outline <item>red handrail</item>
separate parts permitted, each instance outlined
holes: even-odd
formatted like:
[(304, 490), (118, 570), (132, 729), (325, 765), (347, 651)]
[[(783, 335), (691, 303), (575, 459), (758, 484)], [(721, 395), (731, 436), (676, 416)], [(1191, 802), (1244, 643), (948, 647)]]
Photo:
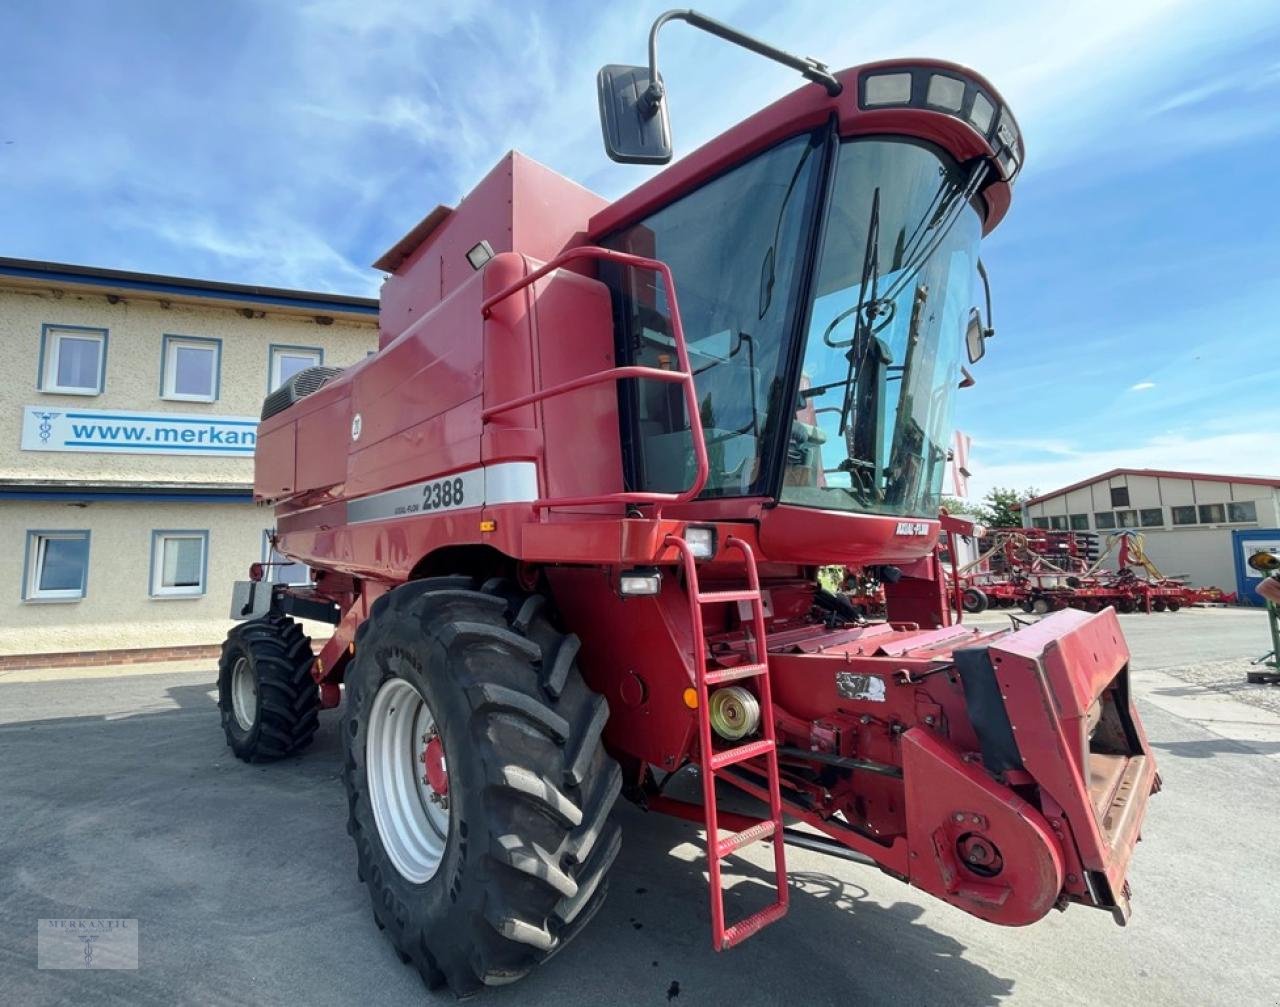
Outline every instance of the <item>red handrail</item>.
[(667, 292), (673, 341), (679, 370), (674, 371), (642, 366), (617, 367), (572, 379), (482, 410), (482, 421), (487, 422), (496, 415), (584, 387), (629, 378), (655, 380), (682, 384), (695, 460), (695, 478), (688, 488), (677, 493), (636, 491), (567, 498), (540, 498), (531, 504), (535, 510), (556, 506), (578, 506), (618, 503), (653, 504), (657, 516), (663, 504), (688, 502), (698, 496), (704, 487), (709, 474), (709, 461), (698, 407), (696, 391), (677, 302), (674, 280), (669, 267), (661, 261), (594, 246), (581, 246), (567, 251), (482, 302), (481, 317), (489, 318), (495, 305), (575, 259), (590, 258), (616, 262), (629, 267), (653, 270), (661, 276)]

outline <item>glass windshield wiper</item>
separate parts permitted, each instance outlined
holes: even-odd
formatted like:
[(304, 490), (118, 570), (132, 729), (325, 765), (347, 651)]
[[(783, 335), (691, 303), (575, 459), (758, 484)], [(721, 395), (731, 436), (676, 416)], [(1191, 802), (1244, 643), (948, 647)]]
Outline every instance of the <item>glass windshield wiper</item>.
[(868, 316), (868, 305), (874, 318), (879, 276), (879, 238), (880, 188), (876, 187), (873, 193), (859, 291), (859, 299), (853, 310), (854, 320), (854, 333), (847, 356), (849, 363), (844, 383), (846, 388), (842, 403), (838, 427), (838, 436), (844, 436), (847, 430), (849, 414), (855, 396), (854, 379), (855, 374), (861, 374), (862, 366), (868, 355), (871, 342), (875, 339), (871, 322)]

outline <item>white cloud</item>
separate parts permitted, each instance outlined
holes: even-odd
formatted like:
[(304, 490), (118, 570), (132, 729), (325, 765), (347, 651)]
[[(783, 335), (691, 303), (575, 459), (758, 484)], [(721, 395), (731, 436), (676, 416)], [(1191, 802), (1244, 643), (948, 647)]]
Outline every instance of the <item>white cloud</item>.
[(1142, 381), (1130, 386), (1130, 391), (1144, 391), (1156, 387), (1156, 383), (1149, 381)]

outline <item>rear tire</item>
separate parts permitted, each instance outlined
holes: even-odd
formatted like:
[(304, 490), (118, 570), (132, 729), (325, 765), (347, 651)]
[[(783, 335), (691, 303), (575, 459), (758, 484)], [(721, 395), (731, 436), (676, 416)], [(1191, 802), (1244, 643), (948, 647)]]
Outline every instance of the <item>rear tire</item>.
[[(621, 788), (621, 770), (602, 748), (601, 734), (608, 712), (606, 701), (588, 689), (576, 668), (577, 637), (559, 633), (546, 616), (546, 600), (494, 580), (478, 591), (470, 577), (437, 577), (406, 584), (378, 598), (357, 634), (355, 657), (347, 673), (347, 709), (342, 731), (350, 832), (357, 846), (358, 874), (370, 890), (375, 920), (388, 934), (402, 960), (416, 968), (430, 989), (446, 983), (458, 996), (518, 980), (565, 945), (598, 910), (607, 892), (607, 873), (620, 847), (621, 833), (608, 816)], [(413, 703), (414, 697), (393, 683), (406, 682), (433, 718), (447, 765), (448, 822), (437, 862), (422, 862), (415, 882), (397, 867), (379, 826), (369, 775), (385, 762), (368, 743), (375, 699), (390, 683)], [(404, 765), (417, 767), (416, 737), (410, 737)]]
[(972, 614), (979, 614), (987, 610), (989, 603), (987, 595), (977, 587), (971, 587), (964, 590), (962, 596), (962, 601), (965, 612)]
[(296, 622), (284, 616), (269, 616), (235, 625), (222, 646), (218, 680), (221, 721), (228, 744), (238, 758), (252, 763), (273, 761), (298, 752), (310, 744), (317, 730), (320, 705), (318, 686), (310, 674), (314, 658), (310, 642)]
[(1046, 598), (1042, 597), (1038, 597), (1032, 600), (1030, 611), (1035, 614), (1042, 616), (1048, 613), (1052, 607), (1051, 602)]

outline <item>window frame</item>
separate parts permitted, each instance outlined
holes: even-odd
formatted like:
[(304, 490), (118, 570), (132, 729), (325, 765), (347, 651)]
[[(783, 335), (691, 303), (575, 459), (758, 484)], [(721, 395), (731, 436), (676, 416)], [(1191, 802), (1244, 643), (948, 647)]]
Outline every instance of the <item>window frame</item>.
[(1050, 530), (1059, 531), (1066, 531), (1070, 530), (1069, 516), (1065, 514), (1051, 515), (1049, 518), (1049, 524)]
[[(1244, 501), (1229, 501), (1226, 506), (1227, 523), (1238, 524), (1258, 524), (1256, 500), (1246, 500)], [(1247, 507), (1252, 509), (1253, 513), (1252, 517), (1237, 518), (1232, 515), (1232, 509), (1237, 507), (1242, 508)]]
[(1130, 502), (1129, 489), (1127, 485), (1122, 486), (1113, 486), (1109, 487), (1110, 504), (1113, 510), (1128, 509), (1133, 509)]
[(268, 368), (267, 395), (282, 387), (283, 382), (277, 379), (279, 371), (278, 361), (280, 357), (291, 353), (299, 355), (304, 354), (310, 354), (316, 356), (316, 362), (308, 366), (324, 366), (324, 347), (271, 343), (268, 348)]
[[(1203, 525), (1218, 525), (1228, 523), (1227, 518), (1227, 513), (1226, 502), (1214, 502), (1210, 503), (1202, 503), (1197, 505), (1197, 514), (1199, 518), (1199, 523)], [(1215, 507), (1221, 508), (1222, 512), (1221, 518), (1217, 519), (1206, 519), (1204, 515), (1205, 509)]]
[[(1139, 512), (1137, 508), (1128, 507), (1112, 511), (1115, 515), (1118, 529), (1137, 529), (1141, 527), (1139, 516)], [(1123, 515), (1132, 515), (1132, 524), (1126, 524)]]
[[(218, 402), (220, 395), (222, 352), (222, 340), (218, 338), (165, 333), (162, 338), (160, 398), (169, 401), (208, 403)], [(177, 358), (176, 349), (184, 347), (212, 350), (214, 360), (212, 370), (212, 389), (210, 395), (199, 395), (176, 392), (177, 373), (176, 362)]]
[[(27, 529), (22, 580), (22, 602), (27, 603), (68, 603), (80, 601), (87, 596), (87, 584), (90, 564), (91, 534), (90, 529)], [(41, 540), (60, 539), (83, 539), (86, 545), (86, 554), (80, 589), (76, 590), (64, 590), (42, 591), (39, 587), (39, 578), (43, 565), (43, 557), (38, 553)]]
[(1087, 531), (1091, 529), (1090, 518), (1088, 513), (1069, 514), (1069, 523), (1071, 531)]
[(1095, 527), (1099, 530), (1117, 530), (1119, 526), (1115, 511), (1094, 512), (1094, 517)]
[(308, 564), (294, 560), (289, 561), (290, 565), (299, 565), (306, 571), (306, 579), (302, 581), (284, 581), (277, 579), (276, 574), (280, 567), (270, 566), (273, 550), (270, 540), (272, 529), (264, 529), (262, 539), (262, 559), (265, 569), (264, 579), (266, 583), (291, 585), (306, 584), (311, 584), (311, 568)]
[[(1173, 505), (1170, 509), (1170, 519), (1172, 527), (1187, 527), (1199, 524), (1198, 509), (1196, 504), (1187, 504), (1185, 505)], [(1178, 517), (1179, 512), (1185, 513), (1189, 512), (1191, 517), (1191, 521), (1181, 521)]]
[[(1161, 528), (1165, 527), (1165, 522), (1164, 507), (1160, 507), (1138, 508), (1138, 512), (1139, 526), (1143, 528)], [(1148, 523), (1146, 516), (1153, 513), (1158, 515), (1158, 520), (1154, 523)]]
[(1049, 530), (1050, 524), (1049, 516), (1033, 516), (1031, 519), (1031, 525), (1030, 527), (1041, 530)]
[[(151, 552), (149, 570), (149, 597), (154, 600), (191, 599), (205, 597), (208, 587), (209, 531), (196, 529), (153, 529), (151, 536)], [(161, 583), (163, 575), (163, 551), (162, 540), (184, 538), (201, 540), (201, 576), (198, 588), (184, 587), (166, 587)]]
[[(72, 395), (91, 397), (100, 395), (104, 392), (109, 333), (108, 328), (54, 323), (42, 323), (38, 361), (37, 390), (47, 394)], [(60, 355), (60, 341), (64, 335), (74, 338), (84, 339), (89, 338), (96, 339), (100, 345), (96, 385), (92, 388), (64, 386), (57, 384), (57, 366)]]

